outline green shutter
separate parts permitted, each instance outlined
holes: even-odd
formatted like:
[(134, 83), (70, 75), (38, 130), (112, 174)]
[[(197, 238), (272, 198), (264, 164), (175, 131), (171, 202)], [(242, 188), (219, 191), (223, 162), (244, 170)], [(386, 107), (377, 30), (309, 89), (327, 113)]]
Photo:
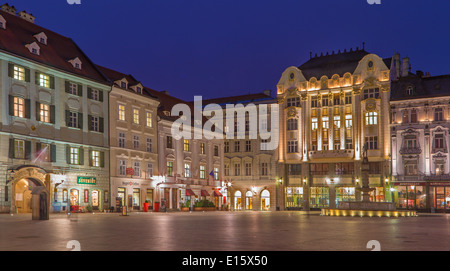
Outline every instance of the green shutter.
[(25, 141), (25, 159), (30, 160), (31, 158), (31, 141)]
[(10, 138), (9, 141), (9, 158), (15, 158), (14, 145), (15, 141), (14, 138)]
[(65, 112), (65, 118), (66, 126), (69, 127), (70, 127), (70, 112), (71, 111), (67, 110)]
[(56, 146), (55, 144), (51, 144), (50, 146), (51, 156), (51, 162), (56, 162)]
[(38, 86), (40, 86), (40, 73), (36, 71), (35, 74), (35, 84)]
[(25, 118), (31, 119), (30, 118), (30, 112), (31, 106), (30, 99), (25, 99)]
[(87, 89), (87, 95), (88, 99), (92, 99), (92, 90), (89, 86)]
[(36, 142), (36, 155), (38, 155), (38, 152), (42, 151), (41, 150), (41, 142)]
[(14, 64), (10, 63), (8, 63), (8, 76), (12, 78), (14, 77)]
[(83, 115), (82, 113), (78, 113), (78, 128), (83, 129)]
[(54, 76), (49, 76), (50, 78), (50, 87), (51, 89), (55, 89), (55, 80)]
[(103, 91), (99, 90), (99, 101), (103, 102)]
[(9, 114), (10, 116), (14, 116), (14, 96), (10, 95), (9, 96)]
[(105, 163), (104, 159), (105, 161), (105, 156), (103, 151), (101, 151), (100, 154), (100, 167), (103, 167), (101, 168), (105, 167)]
[(68, 145), (66, 145), (66, 163), (69, 164), (70, 164), (71, 160), (70, 162), (70, 146)]
[(55, 124), (55, 105), (50, 105), (50, 122), (53, 124)]
[(78, 96), (82, 97), (83, 96), (83, 92), (82, 88), (83, 90), (81, 83), (79, 86), (78, 84), (77, 92)]
[(30, 69), (25, 68), (25, 80), (26, 82), (30, 82)]
[(103, 133), (104, 131), (104, 119), (103, 117), (99, 117), (99, 132)]
[(88, 156), (89, 166), (93, 166), (92, 154), (92, 150), (90, 150), (88, 151), (89, 157)]
[(36, 119), (37, 121), (41, 121), (40, 114), (40, 103), (38, 102), (36, 102), (36, 111), (35, 109), (36, 113)]
[(91, 131), (92, 129), (92, 115), (88, 115), (88, 130)]
[(65, 92), (68, 93), (70, 92), (70, 82), (69, 81), (65, 81)]
[(84, 165), (84, 149), (85, 148), (81, 147), (79, 149), (79, 165)]

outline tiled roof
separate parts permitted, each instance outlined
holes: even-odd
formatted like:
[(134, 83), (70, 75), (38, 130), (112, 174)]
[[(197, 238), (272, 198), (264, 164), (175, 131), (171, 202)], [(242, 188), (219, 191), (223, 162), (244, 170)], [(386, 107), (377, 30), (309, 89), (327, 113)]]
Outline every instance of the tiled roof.
[(235, 96), (217, 98), (202, 100), (202, 105), (205, 106), (209, 104), (217, 104), (222, 106), (228, 104), (234, 104), (239, 103), (244, 104), (253, 103), (257, 103), (274, 100), (274, 98), (269, 95), (265, 93), (257, 93), (253, 94), (247, 94)]
[[(424, 76), (420, 74), (411, 74), (405, 77), (400, 77), (398, 81), (393, 81), (391, 84), (391, 101), (406, 100), (416, 99), (423, 98), (429, 98), (445, 96), (450, 96), (450, 75), (430, 76)], [(412, 92), (408, 94), (408, 87), (412, 87)]]
[[(0, 14), (6, 21), (6, 29), (0, 28), (0, 51), (10, 54), (69, 73), (97, 81), (103, 83), (107, 83), (107, 80), (91, 61), (83, 52), (72, 39), (61, 35), (30, 22), (15, 15), (0, 10)], [(36, 42), (40, 48), (40, 55), (33, 54), (24, 46)], [(42, 44), (33, 36), (42, 32), (47, 36), (47, 44)], [(69, 61), (78, 57), (82, 63), (81, 69), (75, 68)]]

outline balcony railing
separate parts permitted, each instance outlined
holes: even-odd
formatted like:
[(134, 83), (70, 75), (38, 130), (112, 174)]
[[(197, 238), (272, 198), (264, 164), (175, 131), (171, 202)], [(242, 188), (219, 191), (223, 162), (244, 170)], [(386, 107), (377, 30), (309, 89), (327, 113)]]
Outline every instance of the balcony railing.
[(404, 147), (400, 149), (400, 154), (420, 154), (421, 152), (421, 148), (419, 147), (407, 148), (409, 147)]
[(309, 156), (311, 159), (318, 158), (353, 158), (354, 156), (354, 150), (346, 149), (344, 150), (331, 150), (313, 151), (309, 151)]

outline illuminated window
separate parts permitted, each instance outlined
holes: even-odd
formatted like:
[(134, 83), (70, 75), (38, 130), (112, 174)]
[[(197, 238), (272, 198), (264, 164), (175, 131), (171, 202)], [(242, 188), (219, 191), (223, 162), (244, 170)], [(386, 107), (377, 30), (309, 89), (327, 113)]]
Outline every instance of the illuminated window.
[[(206, 153), (205, 144), (206, 143), (200, 143), (200, 154), (205, 154)], [(228, 147), (230, 146), (227, 144), (225, 144), (229, 146)], [(226, 143), (228, 143), (227, 141)]]
[(40, 104), (39, 107), (40, 107), (39, 111), (40, 117), (40, 121), (41, 121), (49, 123), (50, 121), (50, 106), (46, 104)]
[(172, 161), (168, 161), (167, 164), (167, 176), (173, 176), (173, 163)]
[(139, 109), (133, 109), (133, 123), (135, 124), (139, 124)]
[(336, 128), (340, 128), (341, 124), (340, 126), (341, 121), (340, 120), (340, 116), (334, 116), (334, 127)]
[(366, 125), (377, 125), (378, 123), (378, 113), (374, 111), (370, 111), (365, 113), (365, 119)]
[(317, 130), (318, 128), (318, 119), (316, 118), (312, 118), (312, 130)]
[(219, 180), (219, 168), (218, 167), (214, 167), (213, 173), (214, 177), (214, 180)]
[(119, 104), (118, 107), (118, 112), (119, 120), (125, 121), (125, 105), (123, 105)]
[(322, 120), (322, 128), (325, 129), (329, 129), (329, 118), (327, 117), (323, 117)]
[(73, 164), (78, 165), (79, 163), (79, 148), (77, 148), (71, 147), (70, 150), (70, 164)]
[(43, 74), (39, 74), (39, 86), (47, 88), (50, 88), (50, 77), (47, 75)]
[(190, 164), (186, 163), (184, 165), (184, 177), (187, 178), (191, 177), (191, 175)]
[(20, 81), (25, 81), (25, 69), (22, 67), (14, 65), (13, 70), (13, 78)]
[(18, 139), (14, 140), (14, 158), (23, 159), (25, 158), (25, 141), (23, 140), (16, 140)]
[(14, 105), (13, 103), (14, 109), (14, 116), (21, 117), (22, 119), (25, 115), (24, 103), (24, 99), (19, 97), (14, 97)]
[(92, 150), (91, 155), (92, 166), (97, 167), (101, 166), (100, 165), (100, 152), (98, 151), (93, 151)]
[(184, 148), (184, 151), (190, 151), (190, 147), (189, 140), (188, 139), (184, 139), (184, 146), (183, 144)]
[(291, 118), (287, 120), (287, 130), (297, 130), (298, 128), (298, 120), (295, 118)]
[(152, 113), (148, 112), (146, 112), (146, 125), (147, 127), (151, 127), (153, 126), (152, 123), (153, 125), (152, 120)]
[(200, 165), (200, 179), (205, 179), (206, 177), (206, 167), (204, 165)]

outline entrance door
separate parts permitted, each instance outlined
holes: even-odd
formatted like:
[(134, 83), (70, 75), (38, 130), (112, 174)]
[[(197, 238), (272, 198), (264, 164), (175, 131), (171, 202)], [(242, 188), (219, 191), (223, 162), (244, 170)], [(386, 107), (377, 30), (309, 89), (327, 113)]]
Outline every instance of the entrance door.
[(43, 192), (41, 192), (39, 196), (40, 205), (39, 206), (39, 217), (41, 220), (45, 220), (48, 219), (48, 212), (47, 197), (47, 193)]
[(98, 210), (99, 206), (99, 191), (95, 190), (93, 190), (92, 193), (92, 206), (94, 210)]
[(133, 191), (133, 210), (140, 210), (140, 189), (138, 188), (134, 188)]
[(270, 210), (270, 192), (267, 190), (263, 190), (261, 193), (261, 210), (268, 211)]
[(234, 196), (235, 198), (235, 210), (241, 210), (242, 206), (241, 208), (241, 195), (242, 195), (240, 191), (236, 191)]
[(72, 211), (78, 211), (79, 207), (79, 191), (76, 189), (71, 189), (70, 192), (70, 204)]
[(18, 181), (15, 185), (15, 206), (18, 213), (31, 213), (32, 211), (31, 204), (31, 200), (32, 196), (31, 193), (31, 189), (33, 189), (34, 184), (26, 179), (23, 179)]
[(252, 207), (253, 193), (251, 191), (247, 191), (246, 194), (246, 210), (252, 210), (253, 205)]

